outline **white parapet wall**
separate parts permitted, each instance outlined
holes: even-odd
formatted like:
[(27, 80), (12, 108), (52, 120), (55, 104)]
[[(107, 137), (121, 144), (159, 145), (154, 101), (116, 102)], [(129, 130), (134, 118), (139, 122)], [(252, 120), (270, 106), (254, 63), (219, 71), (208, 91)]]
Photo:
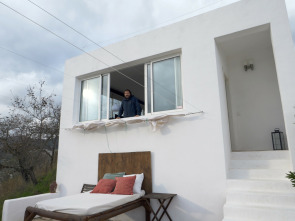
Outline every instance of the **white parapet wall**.
[(51, 199), (56, 198), (60, 196), (59, 193), (45, 193), (47, 194), (43, 194), (25, 197), (14, 199), (5, 200), (3, 207), (2, 217), (2, 221), (20, 221), (24, 220), (24, 215), (25, 211), (28, 206), (35, 206), (36, 203), (43, 200)]

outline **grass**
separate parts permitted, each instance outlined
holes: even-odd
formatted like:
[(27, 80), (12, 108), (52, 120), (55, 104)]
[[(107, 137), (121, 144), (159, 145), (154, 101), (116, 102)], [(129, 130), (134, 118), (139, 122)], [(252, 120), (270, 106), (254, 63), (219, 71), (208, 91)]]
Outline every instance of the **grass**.
[(3, 204), (6, 199), (12, 199), (29, 196), (45, 193), (49, 193), (49, 189), (50, 183), (56, 180), (56, 168), (54, 168), (45, 173), (39, 175), (38, 178), (38, 184), (36, 185), (31, 184), (33, 183), (25, 183), (20, 176), (9, 180), (2, 184), (1, 183), (0, 192), (0, 221), (2, 220), (2, 214)]

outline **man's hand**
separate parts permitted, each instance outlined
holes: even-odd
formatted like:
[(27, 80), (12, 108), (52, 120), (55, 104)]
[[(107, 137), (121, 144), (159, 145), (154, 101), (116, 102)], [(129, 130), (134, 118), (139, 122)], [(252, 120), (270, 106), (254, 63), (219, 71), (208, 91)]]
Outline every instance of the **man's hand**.
[(120, 119), (120, 117), (115, 118), (118, 119)]
[(135, 115), (135, 117), (139, 117), (139, 115)]

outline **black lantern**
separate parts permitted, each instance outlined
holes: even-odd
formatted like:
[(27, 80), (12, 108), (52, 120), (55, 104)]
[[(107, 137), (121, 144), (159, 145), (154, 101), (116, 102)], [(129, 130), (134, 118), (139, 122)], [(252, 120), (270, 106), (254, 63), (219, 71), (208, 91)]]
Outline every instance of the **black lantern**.
[(271, 132), (271, 133), (272, 138), (273, 150), (284, 150), (285, 148), (284, 137), (283, 132), (280, 131), (279, 128), (275, 128), (274, 132)]

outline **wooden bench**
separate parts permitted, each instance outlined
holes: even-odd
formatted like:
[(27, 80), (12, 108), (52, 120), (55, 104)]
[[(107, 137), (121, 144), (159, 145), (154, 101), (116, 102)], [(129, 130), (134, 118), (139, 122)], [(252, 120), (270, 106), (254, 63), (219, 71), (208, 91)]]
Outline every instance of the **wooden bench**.
[[(98, 173), (98, 178), (101, 179), (105, 173), (112, 173), (124, 171), (127, 174), (135, 174), (144, 173), (144, 179), (143, 183), (142, 188), (147, 193), (151, 193), (152, 191), (151, 163), (151, 152), (133, 152), (129, 153), (105, 153), (99, 154)], [(89, 215), (79, 215), (56, 212), (49, 211), (33, 207), (27, 207), (25, 212), (24, 221), (29, 221), (33, 220), (36, 215), (57, 220), (66, 221), (102, 221), (118, 215), (129, 211), (139, 207), (145, 207), (145, 220), (150, 221), (150, 209), (145, 199), (141, 198), (136, 200), (113, 208), (105, 211)], [(84, 184), (82, 188), (81, 193), (92, 190), (96, 185), (88, 184)]]
[(81, 191), (81, 193), (87, 192), (93, 190), (96, 185), (92, 184), (83, 184)]

